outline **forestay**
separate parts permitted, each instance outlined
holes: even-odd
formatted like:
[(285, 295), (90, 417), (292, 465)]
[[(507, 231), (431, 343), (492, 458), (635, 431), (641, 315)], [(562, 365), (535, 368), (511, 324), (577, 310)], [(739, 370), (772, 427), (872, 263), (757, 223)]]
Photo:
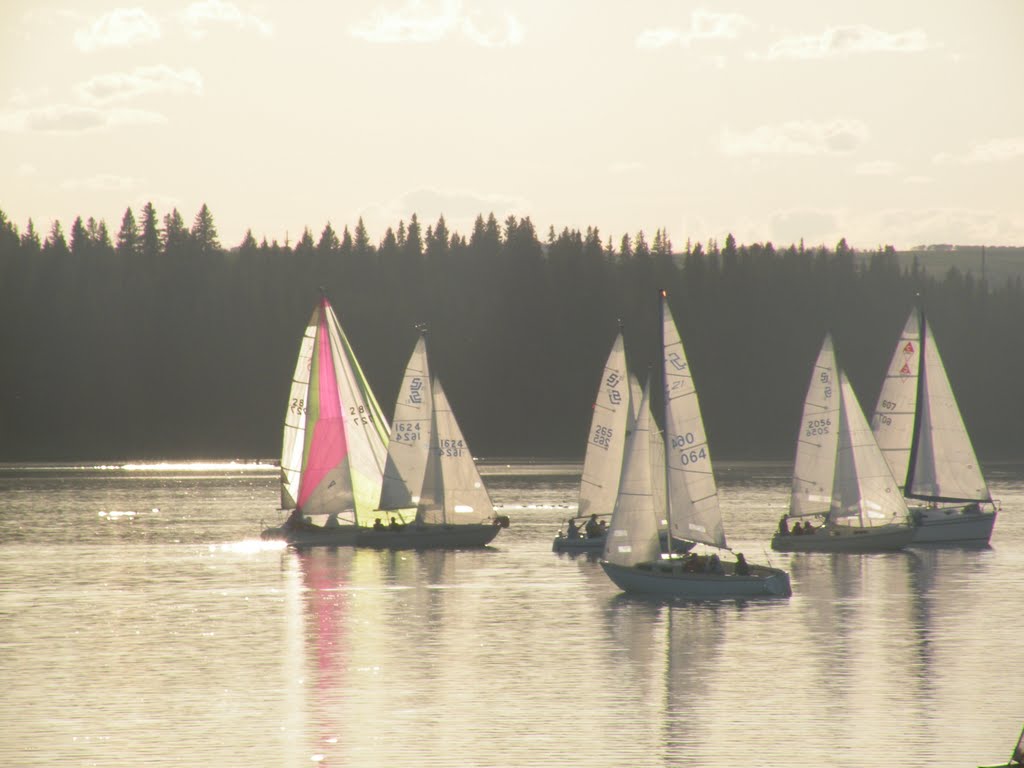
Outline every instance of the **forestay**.
[(662, 296), (663, 351), (665, 399), (665, 432), (669, 524), (672, 537), (726, 548), (726, 540), (710, 455), (696, 391), (680, 337), (666, 299)]
[(826, 514), (831, 506), (839, 432), (839, 394), (836, 387), (836, 360), (831, 335), (827, 333), (814, 366), (805, 399), (796, 452), (789, 514), (794, 517)]

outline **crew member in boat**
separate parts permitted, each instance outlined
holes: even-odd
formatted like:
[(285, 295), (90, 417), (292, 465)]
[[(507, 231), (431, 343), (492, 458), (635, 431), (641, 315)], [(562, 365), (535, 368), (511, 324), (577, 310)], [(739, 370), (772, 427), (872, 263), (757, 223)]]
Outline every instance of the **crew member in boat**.
[(803, 531), (803, 535), (808, 535), (813, 534), (816, 530), (809, 520), (804, 522)]
[(394, 531), (401, 530), (404, 526), (398, 522), (396, 518), (393, 515), (390, 519), (389, 528)]
[(579, 529), (574, 518), (570, 518), (567, 525), (567, 539), (577, 539), (581, 537)]
[(596, 514), (592, 514), (585, 527), (587, 538), (598, 538), (603, 535), (603, 531), (598, 522), (597, 516)]
[(377, 531), (381, 531), (386, 530), (381, 518), (377, 517), (373, 525), (373, 529)]
[(308, 524), (301, 510), (297, 507), (292, 510), (283, 526), (284, 530), (298, 530), (307, 526)]
[(737, 552), (736, 557), (737, 561), (735, 565), (734, 572), (736, 575), (745, 576), (750, 574), (750, 567), (742, 553)]
[(778, 531), (779, 535), (787, 535), (790, 533), (788, 521), (788, 515), (784, 514), (780, 517), (778, 525)]
[(340, 527), (340, 523), (336, 511), (329, 514), (327, 519), (324, 525), (325, 528), (335, 528)]

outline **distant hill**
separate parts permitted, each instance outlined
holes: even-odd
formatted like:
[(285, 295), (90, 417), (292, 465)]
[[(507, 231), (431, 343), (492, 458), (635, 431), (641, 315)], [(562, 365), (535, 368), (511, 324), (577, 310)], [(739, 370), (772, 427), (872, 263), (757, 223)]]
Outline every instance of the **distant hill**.
[[(920, 246), (904, 251), (895, 251), (901, 269), (909, 269), (916, 258), (920, 267), (930, 276), (941, 279), (954, 267), (964, 274), (970, 273), (976, 280), (984, 276), (990, 286), (995, 287), (1004, 284), (1007, 280), (1019, 277), (1024, 278), (1024, 247), (933, 244)], [(865, 260), (871, 256), (871, 252), (857, 252), (859, 257)]]

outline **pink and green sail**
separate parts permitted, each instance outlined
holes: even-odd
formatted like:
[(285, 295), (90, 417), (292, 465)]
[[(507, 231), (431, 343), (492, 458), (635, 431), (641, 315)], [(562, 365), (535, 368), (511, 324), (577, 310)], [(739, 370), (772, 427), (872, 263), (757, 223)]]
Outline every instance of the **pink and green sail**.
[(347, 458), (348, 452), (343, 415), (327, 324), (326, 301), (323, 299), (311, 366), (307, 410), (307, 425), (303, 455), (303, 471), (299, 486), (297, 505), (305, 514), (324, 514), (339, 513), (354, 506)]

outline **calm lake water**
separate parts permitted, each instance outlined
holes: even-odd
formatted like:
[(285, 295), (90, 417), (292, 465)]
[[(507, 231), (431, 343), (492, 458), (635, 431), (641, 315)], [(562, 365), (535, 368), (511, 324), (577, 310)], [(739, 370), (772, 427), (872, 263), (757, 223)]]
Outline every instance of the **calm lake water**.
[(0, 467), (0, 766), (418, 766), (943, 766), (963, 768), (1006, 761), (1024, 720), (1024, 648), (1020, 641), (1024, 593), (1024, 464), (987, 466), (987, 477), (1003, 506), (989, 550), (912, 551), (887, 555), (775, 555), (766, 552), (771, 531), (788, 502), (789, 465), (724, 463), (717, 468), (731, 545), (759, 563), (768, 559), (791, 572), (791, 600), (687, 604), (622, 597), (594, 561), (549, 551), (558, 523), (574, 509), (580, 466), (519, 463), (484, 466), (484, 480), (512, 523), (486, 551), (394, 553), (344, 548), (299, 553), (257, 541), (262, 522), (278, 521), (277, 469), (267, 466)]

